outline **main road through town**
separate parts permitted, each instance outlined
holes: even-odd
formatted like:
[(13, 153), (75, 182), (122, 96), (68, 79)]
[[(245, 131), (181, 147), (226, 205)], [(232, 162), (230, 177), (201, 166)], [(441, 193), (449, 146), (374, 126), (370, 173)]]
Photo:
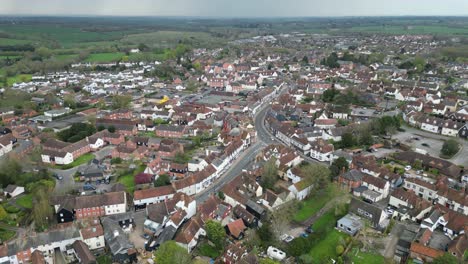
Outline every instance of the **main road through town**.
[[(211, 194), (215, 194), (222, 189), (224, 185), (230, 182), (244, 170), (250, 167), (254, 161), (255, 157), (260, 153), (263, 148), (271, 144), (285, 144), (274, 137), (266, 127), (264, 122), (270, 108), (269, 102), (266, 102), (254, 116), (254, 123), (257, 134), (256, 142), (242, 152), (238, 158), (230, 164), (228, 165), (228, 169), (212, 184), (202, 192), (194, 196), (198, 204), (201, 203), (207, 200), (207, 199)], [(301, 154), (306, 160), (313, 162), (318, 162), (308, 157)], [(281, 89), (280, 94), (284, 93), (287, 89), (287, 85)]]

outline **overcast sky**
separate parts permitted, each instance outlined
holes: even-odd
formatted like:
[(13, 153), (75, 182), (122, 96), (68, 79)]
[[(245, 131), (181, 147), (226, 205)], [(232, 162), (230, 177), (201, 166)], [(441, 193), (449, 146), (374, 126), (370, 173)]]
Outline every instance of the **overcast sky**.
[(223, 17), (283, 17), (306, 16), (363, 16), (438, 15), (442, 16), (449, 15), (468, 15), (468, 0), (0, 0), (0, 14), (7, 15), (104, 15), (127, 16), (200, 16)]

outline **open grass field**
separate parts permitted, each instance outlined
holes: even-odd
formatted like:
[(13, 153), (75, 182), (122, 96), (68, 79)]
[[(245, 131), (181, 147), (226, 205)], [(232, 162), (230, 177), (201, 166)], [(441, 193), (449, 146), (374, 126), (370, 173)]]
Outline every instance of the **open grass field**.
[(226, 41), (220, 38), (214, 37), (210, 33), (206, 32), (196, 32), (174, 31), (159, 31), (155, 32), (146, 33), (138, 34), (134, 34), (126, 36), (120, 40), (120, 43), (131, 45), (137, 45), (140, 43), (146, 43), (150, 46), (162, 48), (170, 48), (175, 46), (182, 40), (187, 40), (191, 42), (194, 46), (207, 45), (214, 45), (219, 44), (226, 43)]
[(7, 86), (9, 87), (13, 86), (14, 83), (28, 82), (31, 81), (32, 77), (32, 74), (20, 74), (12, 77), (8, 77), (7, 82)]
[(69, 60), (78, 58), (78, 54), (62, 54), (58, 55), (54, 55), (53, 57), (57, 59), (58, 60)]
[[(69, 47), (75, 44), (80, 43), (92, 42), (111, 41), (120, 39), (124, 36), (133, 32), (134, 31), (128, 30), (105, 31), (93, 32), (93, 27), (85, 28), (75, 27), (63, 25), (47, 25), (42, 24), (38, 25), (0, 25), (0, 32), (8, 33), (20, 39), (7, 39), (10, 41), (20, 41), (20, 44), (35, 42), (41, 42), (54, 41), (59, 43), (64, 47)], [(14, 45), (19, 43), (15, 43), (13, 44), (4, 44), (7, 45)]]
[(339, 188), (336, 185), (332, 184), (327, 187), (327, 189), (322, 192), (299, 203), (299, 210), (295, 215), (293, 219), (297, 222), (301, 222), (306, 220), (310, 217), (316, 213), (329, 201), (334, 197), (336, 197), (340, 192)]
[(31, 40), (20, 39), (8, 38), (0, 38), (0, 46), (5, 46), (18, 45), (29, 44), (34, 42)]
[(121, 60), (124, 55), (125, 57), (125, 54), (123, 53), (117, 52), (115, 53), (100, 53), (92, 54), (84, 61), (87, 62), (96, 63), (100, 63), (115, 62)]
[(28, 194), (20, 197), (16, 200), (16, 203), (20, 206), (26, 208), (31, 209), (33, 205), (32, 202), (32, 194)]

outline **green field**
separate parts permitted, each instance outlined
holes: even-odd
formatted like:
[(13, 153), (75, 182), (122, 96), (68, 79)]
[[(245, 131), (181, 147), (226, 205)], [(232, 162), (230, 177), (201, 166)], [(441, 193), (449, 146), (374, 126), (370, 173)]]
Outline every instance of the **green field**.
[(13, 77), (8, 77), (7, 81), (7, 85), (10, 87), (13, 86), (14, 83), (28, 82), (31, 81), (32, 77), (32, 74), (20, 74)]
[(149, 46), (164, 48), (171, 48), (173, 47), (182, 40), (187, 40), (191, 42), (195, 46), (210, 45), (223, 44), (227, 42), (221, 38), (213, 37), (209, 32), (196, 32), (174, 31), (159, 31), (155, 32), (138, 34), (134, 34), (126, 36), (120, 40), (121, 43), (129, 45), (137, 45), (140, 43), (148, 43)]
[(20, 206), (24, 208), (26, 208), (31, 209), (33, 205), (32, 202), (32, 196), (31, 194), (27, 194), (22, 196), (17, 199), (16, 198), (16, 203)]
[(76, 54), (61, 54), (59, 55), (54, 55), (53, 57), (57, 59), (58, 60), (69, 60), (78, 58), (78, 55)]
[(306, 220), (312, 216), (316, 213), (329, 201), (340, 193), (340, 191), (336, 185), (332, 184), (327, 187), (327, 189), (322, 193), (317, 194), (313, 197), (310, 197), (303, 201), (299, 203), (299, 210), (295, 215), (293, 219), (297, 222), (301, 222)]
[(418, 25), (412, 26), (396, 25), (392, 25), (388, 26), (387, 25), (383, 26), (360, 26), (352, 27), (349, 29), (340, 30), (338, 31), (361, 32), (371, 33), (386, 34), (429, 34), (452, 35), (468, 35), (468, 27), (456, 27), (446, 26)]
[(0, 38), (0, 46), (5, 46), (20, 45), (32, 43), (32, 41), (30, 40), (19, 39), (9, 38)]
[(117, 52), (115, 53), (101, 53), (91, 54), (85, 61), (85, 62), (98, 63), (102, 63), (115, 62), (121, 60), (124, 55), (126, 54)]

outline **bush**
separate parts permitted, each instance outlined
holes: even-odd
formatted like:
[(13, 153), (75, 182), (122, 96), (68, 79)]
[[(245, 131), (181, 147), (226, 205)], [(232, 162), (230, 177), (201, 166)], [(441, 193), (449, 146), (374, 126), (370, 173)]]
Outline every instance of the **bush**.
[(446, 140), (443, 145), (441, 151), (441, 155), (439, 155), (443, 158), (450, 158), (456, 154), (460, 150), (460, 146), (458, 142), (457, 141), (453, 139), (448, 139), (450, 140)]
[(344, 251), (344, 247), (342, 245), (338, 245), (337, 247), (336, 245), (336, 251), (337, 255), (342, 255)]
[(115, 157), (117, 158), (112, 158), (111, 160), (111, 164), (121, 164), (123, 160), (119, 157)]

